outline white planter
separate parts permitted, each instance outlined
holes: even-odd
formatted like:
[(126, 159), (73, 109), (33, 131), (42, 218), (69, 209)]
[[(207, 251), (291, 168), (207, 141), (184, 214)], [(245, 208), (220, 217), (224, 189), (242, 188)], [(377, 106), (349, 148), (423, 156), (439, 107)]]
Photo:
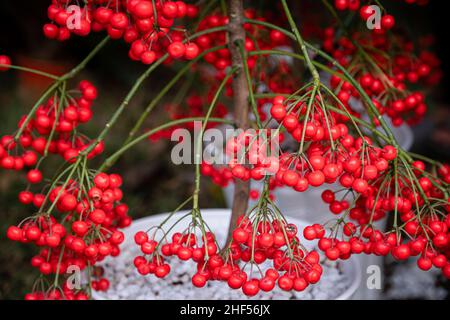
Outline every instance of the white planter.
[[(351, 259), (339, 263), (340, 270), (346, 278), (351, 280), (346, 290), (342, 292), (339, 296), (335, 297), (336, 300), (348, 300), (353, 298), (361, 282), (361, 270), (359, 264), (356, 259)], [(229, 209), (206, 209), (201, 211), (204, 219), (213, 232), (221, 231), (225, 232), (228, 228), (230, 215), (231, 213)], [(167, 213), (148, 217), (134, 221), (130, 227), (124, 230), (125, 236), (125, 242), (121, 246), (125, 246), (134, 244), (134, 234), (138, 231), (146, 230), (150, 227), (160, 224), (167, 216)], [(93, 298), (97, 300), (101, 300), (112, 299), (108, 292), (105, 293), (93, 292)], [(296, 224), (300, 231), (308, 224), (294, 218), (290, 218), (289, 222)], [(186, 219), (179, 223), (172, 233), (188, 227), (189, 219)], [(311, 248), (315, 243), (306, 240), (301, 236), (301, 232), (299, 232), (301, 240), (305, 246)], [(181, 217), (187, 213), (187, 210), (174, 215), (171, 220), (176, 221)], [(111, 265), (117, 263), (118, 259), (124, 259), (121, 254), (120, 256), (110, 261)], [(130, 268), (134, 268), (132, 259), (126, 264), (130, 264)], [(331, 291), (334, 285), (328, 285)], [(163, 278), (157, 281), (165, 281)], [(142, 277), (143, 283), (146, 278)], [(246, 298), (243, 294), (241, 298)], [(196, 290), (203, 290), (201, 289), (193, 289)], [(226, 290), (231, 290), (227, 288)]]

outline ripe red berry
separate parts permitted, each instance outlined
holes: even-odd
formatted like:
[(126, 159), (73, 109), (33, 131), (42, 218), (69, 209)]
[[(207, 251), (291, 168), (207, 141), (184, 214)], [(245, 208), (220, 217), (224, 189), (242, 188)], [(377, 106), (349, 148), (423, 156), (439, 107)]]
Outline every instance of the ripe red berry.
[(136, 17), (140, 19), (144, 19), (152, 17), (153, 13), (153, 6), (151, 2), (149, 1), (138, 1), (134, 6), (132, 12)]
[(89, 217), (93, 223), (97, 224), (101, 224), (105, 221), (106, 217), (106, 215), (104, 211), (100, 209), (94, 209), (89, 215)]
[(19, 241), (22, 239), (23, 235), (22, 229), (21, 229), (18, 227), (14, 226), (10, 226), (7, 230), (7, 236), (10, 240), (15, 241)]
[(146, 232), (140, 231), (135, 234), (134, 239), (135, 243), (139, 245), (142, 245), (143, 243), (148, 241), (148, 236)]
[(422, 257), (418, 259), (417, 264), (420, 269), (426, 271), (432, 268), (432, 263), (431, 259), (424, 257)]
[(169, 55), (173, 58), (178, 59), (184, 56), (184, 55), (186, 51), (186, 46), (181, 42), (175, 41), (169, 45), (168, 50)]
[(331, 247), (331, 248), (326, 249), (325, 254), (328, 259), (333, 261), (338, 259), (340, 255), (341, 254), (339, 249), (335, 247)]
[(72, 230), (77, 236), (82, 237), (86, 234), (89, 229), (89, 227), (87, 223), (83, 221), (75, 221), (72, 225)]
[(176, 3), (172, 1), (167, 1), (169, 2), (165, 2), (162, 7), (162, 14), (168, 19), (173, 19), (177, 17), (178, 15), (178, 7)]
[(245, 243), (248, 239), (249, 235), (247, 231), (246, 231), (242, 228), (238, 228), (233, 231), (233, 239), (238, 243)]
[(303, 236), (308, 240), (312, 240), (316, 239), (317, 235), (316, 230), (311, 226), (307, 226), (303, 231)]
[(58, 246), (60, 244), (61, 238), (58, 234), (49, 234), (51, 235), (47, 235), (45, 240), (47, 245), (52, 248), (54, 248)]
[(271, 109), (270, 112), (272, 116), (275, 120), (279, 121), (283, 120), (287, 113), (286, 108), (281, 104), (274, 104)]
[(26, 237), (28, 240), (35, 241), (39, 239), (41, 235), (41, 231), (38, 227), (34, 226), (27, 228), (25, 232)]
[(272, 290), (275, 286), (276, 283), (274, 278), (266, 276), (267, 277), (263, 277), (259, 282), (259, 286), (262, 291), (268, 292)]
[(103, 190), (107, 189), (109, 187), (110, 181), (109, 177), (107, 174), (103, 173), (100, 173), (95, 176), (94, 181), (95, 186)]
[(354, 180), (352, 185), (352, 189), (359, 193), (363, 193), (367, 191), (368, 187), (368, 185), (367, 181), (363, 179), (358, 178)]
[(394, 27), (395, 23), (395, 20), (393, 16), (389, 15), (384, 15), (381, 19), (381, 26), (383, 29), (388, 30)]
[(242, 287), (242, 290), (245, 295), (250, 296), (248, 297), (255, 296), (259, 291), (259, 281), (257, 280), (251, 280), (246, 282), (245, 282)]
[(200, 288), (204, 287), (206, 285), (207, 279), (204, 275), (197, 273), (192, 278), (192, 282), (195, 287)]
[(71, 211), (75, 209), (77, 205), (77, 201), (76, 197), (71, 194), (66, 194), (61, 197), (59, 207), (62, 211), (67, 212)]
[(184, 57), (188, 60), (192, 60), (196, 58), (199, 54), (200, 50), (196, 43), (189, 43), (187, 45), (186, 43)]
[(286, 275), (282, 275), (278, 280), (278, 285), (281, 289), (285, 291), (289, 291), (292, 290), (294, 283), (293, 279)]
[(317, 170), (313, 172), (311, 172), (308, 176), (308, 181), (311, 186), (317, 187), (321, 185), (325, 182), (325, 176), (322, 171), (318, 170)]
[(39, 170), (35, 169), (31, 169), (27, 174), (27, 178), (28, 182), (32, 184), (36, 184), (41, 182), (43, 178), (42, 174)]
[(28, 204), (32, 203), (32, 202), (34, 198), (33, 193), (29, 191), (21, 191), (19, 194), (19, 201), (24, 204)]

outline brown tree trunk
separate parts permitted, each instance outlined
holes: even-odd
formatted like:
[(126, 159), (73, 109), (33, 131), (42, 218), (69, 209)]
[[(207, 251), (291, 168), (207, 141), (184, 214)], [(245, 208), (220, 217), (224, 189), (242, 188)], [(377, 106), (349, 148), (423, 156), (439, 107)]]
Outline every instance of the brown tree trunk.
[[(231, 55), (232, 65), (237, 71), (232, 83), (234, 112), (235, 119), (237, 126), (241, 129), (248, 129), (249, 125), (249, 120), (248, 116), (249, 110), (249, 104), (248, 100), (249, 94), (249, 90), (243, 68), (243, 59), (239, 48), (237, 44), (241, 41), (242, 45), (245, 41), (245, 31), (243, 27), (244, 11), (243, 4), (243, 0), (229, 0), (229, 47)], [(250, 182), (246, 181), (236, 180), (235, 185), (234, 195), (232, 208), (232, 212), (228, 234), (227, 244), (231, 238), (232, 232), (238, 217), (246, 212), (248, 205)]]

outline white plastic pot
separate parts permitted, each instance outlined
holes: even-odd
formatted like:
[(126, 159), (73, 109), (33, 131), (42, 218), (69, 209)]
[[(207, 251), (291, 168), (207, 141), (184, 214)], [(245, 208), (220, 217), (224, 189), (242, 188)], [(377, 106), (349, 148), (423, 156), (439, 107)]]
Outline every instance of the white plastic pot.
[[(353, 299), (356, 291), (357, 291), (361, 281), (361, 270), (357, 259), (352, 258), (347, 261), (340, 262), (341, 269), (345, 276), (352, 280), (348, 289), (338, 296), (335, 300), (349, 300)], [(229, 226), (229, 221), (231, 213), (230, 209), (206, 209), (202, 211), (202, 215), (205, 221), (212, 231), (223, 230)], [(134, 234), (139, 231), (146, 230), (151, 227), (158, 225), (169, 215), (166, 213), (140, 219), (133, 222), (131, 226), (124, 230), (125, 236), (125, 242), (122, 246), (133, 243)], [(98, 300), (105, 300), (109, 299), (108, 292), (103, 293), (93, 291), (93, 299)], [(169, 237), (174, 232), (188, 227), (190, 221), (189, 219), (185, 219), (178, 224), (176, 230), (169, 233)], [(289, 222), (296, 224), (300, 231), (301, 230), (308, 224), (298, 219), (290, 218)], [(187, 213), (187, 210), (176, 214), (169, 220), (175, 222)], [(305, 246), (310, 248), (315, 244), (302, 238), (301, 231), (300, 234), (300, 239)], [(114, 259), (121, 259), (121, 256), (120, 256)], [(130, 261), (131, 265), (134, 262)]]

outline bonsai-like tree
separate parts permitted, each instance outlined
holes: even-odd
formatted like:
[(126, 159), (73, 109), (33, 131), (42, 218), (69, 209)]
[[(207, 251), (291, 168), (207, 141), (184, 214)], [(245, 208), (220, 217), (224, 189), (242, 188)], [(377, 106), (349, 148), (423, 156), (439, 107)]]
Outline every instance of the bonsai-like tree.
[[(19, 195), (19, 201), (34, 208), (33, 215), (7, 230), (8, 239), (38, 246), (40, 252), (30, 261), (40, 274), (27, 299), (88, 299), (93, 290), (106, 291), (110, 283), (96, 271), (98, 263), (108, 256), (118, 256), (125, 235), (119, 230), (132, 224), (121, 190), (122, 179), (119, 174), (109, 172), (120, 157), (144, 140), (168, 137), (177, 128), (191, 128), (194, 121), (203, 122), (194, 156), (198, 161), (203, 151), (203, 134), (210, 126), (229, 125), (241, 130), (226, 141), (224, 163), (195, 161), (195, 189), (193, 195), (172, 212), (191, 207), (183, 219), (190, 219), (189, 228), (180, 231), (172, 213), (160, 225), (138, 232), (133, 238), (143, 253), (132, 261), (140, 274), (164, 278), (170, 271), (170, 259), (193, 260), (199, 267), (191, 273), (194, 286), (203, 287), (209, 281), (226, 281), (231, 289), (240, 289), (248, 296), (278, 288), (301, 291), (319, 281), (322, 273), (319, 249), (329, 260), (346, 259), (355, 254), (392, 255), (397, 261), (416, 257), (419, 269), (440, 268), (445, 277), (450, 278), (449, 198), (450, 166), (402, 149), (392, 132), (392, 126), (418, 123), (427, 110), (425, 94), (410, 88), (436, 84), (440, 79), (439, 60), (427, 49), (428, 42), (409, 38), (378, 0), (267, 1), (219, 0), (200, 1), (138, 0), (52, 0), (47, 12), (50, 22), (42, 27), (45, 37), (63, 42), (75, 36), (85, 37), (96, 31), (108, 34), (77, 67), (62, 76), (14, 65), (8, 56), (0, 55), (0, 69), (34, 73), (52, 80), (52, 84), (19, 122), (17, 131), (0, 139), (0, 166), (6, 170), (25, 171), (28, 185)], [(80, 133), (79, 126), (93, 119), (91, 107), (97, 96), (96, 86), (85, 80), (80, 82), (76, 90), (71, 90), (73, 80), (112, 38), (129, 46), (129, 58), (143, 65), (144, 71), (96, 137), (92, 139)], [(330, 207), (330, 221), (324, 224), (317, 223), (300, 230), (285, 218), (272, 199), (271, 190), (282, 187), (302, 192), (325, 184), (341, 185), (323, 191), (322, 198)], [(172, 68), (178, 72), (142, 111), (139, 119), (125, 136), (122, 146), (110, 155), (103, 155), (108, 135), (152, 73), (158, 68)], [(221, 186), (234, 183), (234, 199), (227, 239), (217, 239), (204, 221), (199, 203), (202, 173)], [(188, 74), (206, 88), (200, 93), (188, 86), (168, 122), (146, 131), (141, 128), (170, 90)], [(67, 282), (67, 271), (73, 265), (84, 271), (89, 279), (83, 288), (72, 288)], [(61, 167), (53, 169), (53, 176), (44, 180), (41, 170), (49, 156), (61, 157)], [(389, 230), (377, 229), (375, 222), (392, 215), (393, 225)], [(308, 251), (300, 240), (298, 232), (307, 240), (318, 240), (318, 249)], [(103, 165), (93, 169), (90, 159), (104, 156)], [(250, 190), (250, 180), (263, 182), (263, 190)], [(427, 1), (405, 0), (404, 5), (425, 5)], [(249, 196), (256, 200), (256, 205), (249, 208)]]

